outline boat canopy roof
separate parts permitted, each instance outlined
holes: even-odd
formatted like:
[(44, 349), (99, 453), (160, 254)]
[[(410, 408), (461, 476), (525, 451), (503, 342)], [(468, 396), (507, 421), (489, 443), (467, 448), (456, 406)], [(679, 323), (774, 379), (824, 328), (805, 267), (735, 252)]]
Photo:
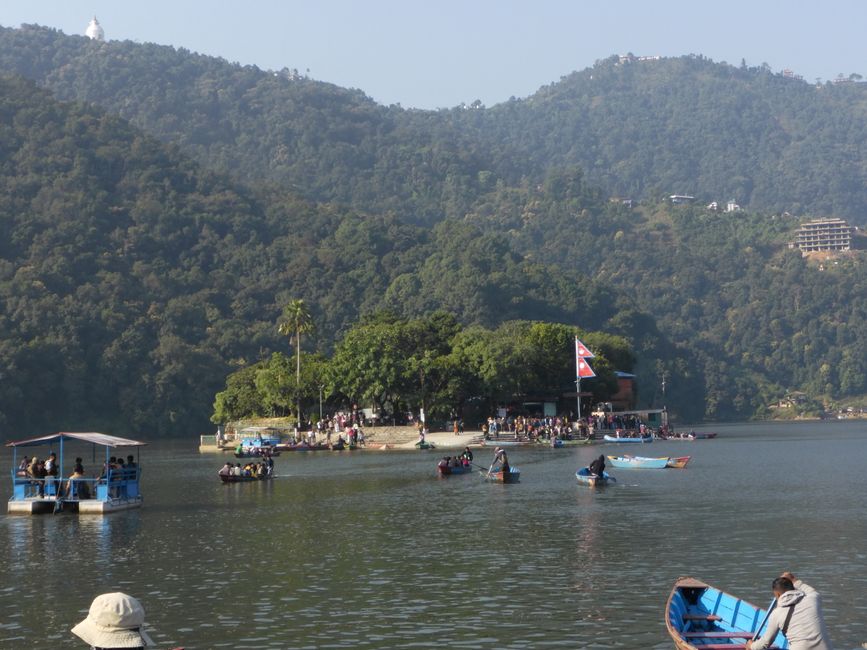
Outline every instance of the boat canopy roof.
[(19, 447), (36, 446), (48, 444), (66, 439), (72, 439), (107, 447), (142, 446), (148, 443), (95, 432), (60, 432), (54, 434), (17, 441), (9, 442), (5, 446), (12, 447)]

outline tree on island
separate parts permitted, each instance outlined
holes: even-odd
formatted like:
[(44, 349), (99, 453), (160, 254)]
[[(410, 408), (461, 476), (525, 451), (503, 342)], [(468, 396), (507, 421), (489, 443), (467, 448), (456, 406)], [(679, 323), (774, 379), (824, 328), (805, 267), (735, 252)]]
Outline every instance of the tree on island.
[(313, 332), (315, 327), (311, 314), (303, 299), (292, 299), (284, 307), (278, 327), (278, 333), (288, 338), (290, 345), (294, 344), (296, 348), (296, 378), (297, 416), (299, 427), (301, 422), (301, 394), (300, 390), (301, 376), (301, 334)]

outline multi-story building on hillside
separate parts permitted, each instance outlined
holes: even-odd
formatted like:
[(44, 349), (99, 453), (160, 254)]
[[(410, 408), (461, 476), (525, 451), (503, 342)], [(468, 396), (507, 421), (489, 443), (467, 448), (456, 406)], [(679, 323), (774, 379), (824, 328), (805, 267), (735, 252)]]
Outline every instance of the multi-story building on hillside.
[(811, 221), (802, 225), (796, 234), (796, 238), (790, 247), (796, 247), (805, 253), (824, 251), (847, 251), (851, 249), (854, 228), (842, 219), (822, 219)]

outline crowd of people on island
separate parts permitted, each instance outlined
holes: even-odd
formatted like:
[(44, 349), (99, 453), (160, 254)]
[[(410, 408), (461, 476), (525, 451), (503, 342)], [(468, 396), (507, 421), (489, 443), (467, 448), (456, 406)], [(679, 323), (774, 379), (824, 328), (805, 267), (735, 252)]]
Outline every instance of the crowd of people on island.
[(570, 439), (575, 436), (585, 438), (593, 433), (586, 421), (573, 422), (566, 416), (551, 416), (537, 417), (520, 415), (516, 416), (507, 415), (498, 417), (490, 416), (481, 426), (482, 434), (486, 440), (496, 440), (503, 433), (512, 434), (532, 440)]
[(92, 495), (90, 483), (97, 482), (132, 480), (138, 478), (138, 466), (133, 455), (129, 455), (125, 458), (113, 456), (105, 463), (99, 476), (95, 478), (85, 475), (82, 457), (76, 457), (72, 472), (64, 483), (63, 479), (60, 475), (61, 470), (55, 452), (50, 452), (44, 460), (40, 460), (37, 456), (29, 457), (25, 455), (19, 463), (16, 472), (16, 478), (29, 478), (39, 498), (45, 498), (46, 494), (62, 498), (90, 499)]

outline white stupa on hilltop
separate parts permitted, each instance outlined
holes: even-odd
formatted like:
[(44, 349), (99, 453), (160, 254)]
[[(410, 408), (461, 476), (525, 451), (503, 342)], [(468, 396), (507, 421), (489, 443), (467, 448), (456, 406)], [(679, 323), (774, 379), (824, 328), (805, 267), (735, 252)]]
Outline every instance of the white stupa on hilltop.
[(94, 16), (86, 28), (85, 35), (92, 40), (103, 41), (105, 40), (104, 30), (95, 16)]

